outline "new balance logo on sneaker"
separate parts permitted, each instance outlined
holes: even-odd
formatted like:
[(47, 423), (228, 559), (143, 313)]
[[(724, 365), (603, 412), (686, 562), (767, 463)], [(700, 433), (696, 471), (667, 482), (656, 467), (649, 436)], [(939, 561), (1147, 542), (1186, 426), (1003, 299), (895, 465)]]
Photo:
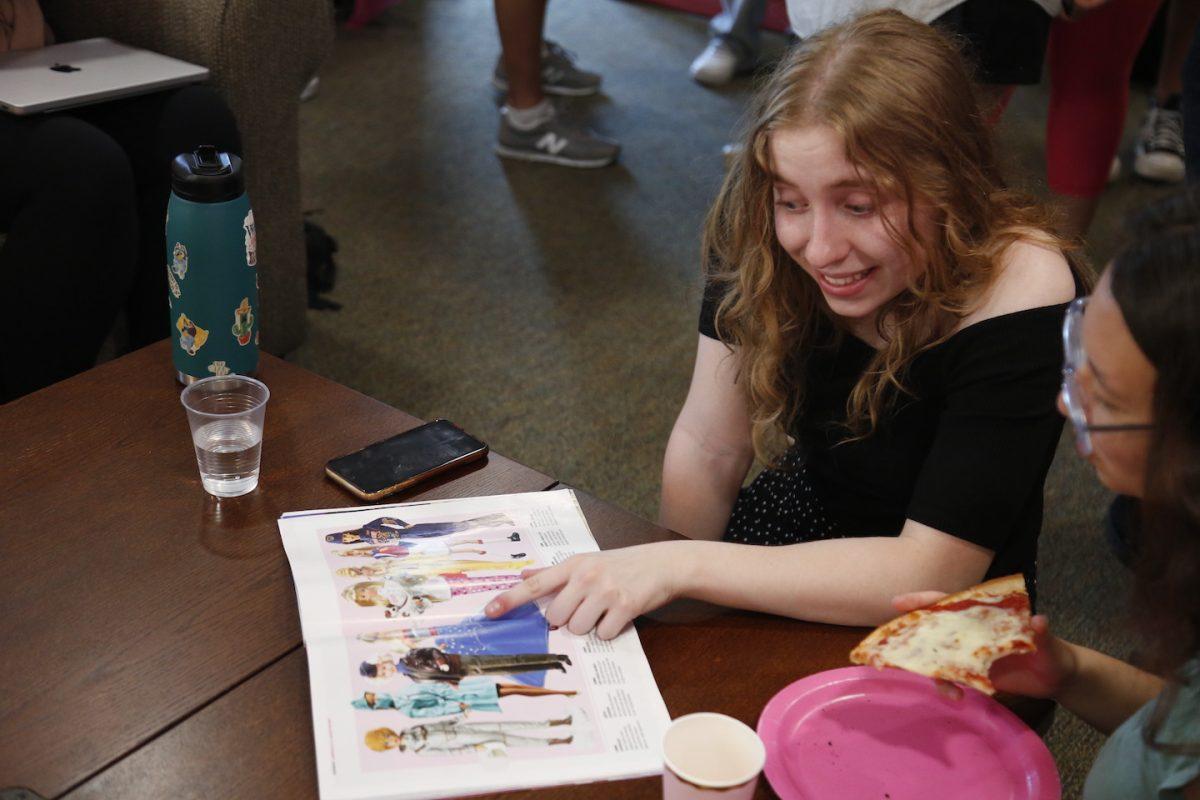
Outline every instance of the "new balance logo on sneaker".
[(567, 124), (554, 115), (529, 130), (522, 130), (511, 123), (508, 113), (501, 113), (496, 152), (503, 157), (531, 161), (586, 168), (606, 166), (616, 160), (620, 150), (619, 144), (587, 131)]
[(569, 144), (569, 140), (563, 137), (558, 136), (551, 131), (544, 134), (538, 141), (536, 145), (537, 148), (544, 150), (553, 155), (557, 155)]

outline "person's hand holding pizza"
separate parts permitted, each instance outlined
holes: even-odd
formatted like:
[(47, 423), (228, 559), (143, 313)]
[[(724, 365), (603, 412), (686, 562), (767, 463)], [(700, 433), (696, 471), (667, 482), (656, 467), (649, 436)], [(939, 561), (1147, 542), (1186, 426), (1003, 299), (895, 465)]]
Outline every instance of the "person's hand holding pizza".
[[(995, 691), (1035, 698), (1053, 698), (1060, 692), (1077, 670), (1077, 658), (1069, 644), (1050, 633), (1048, 619), (1043, 615), (1034, 615), (1030, 621), (1036, 651), (1016, 653), (998, 658), (989, 668), (988, 677)], [(946, 597), (946, 593), (938, 591), (921, 591), (893, 597), (892, 604), (899, 612), (904, 613), (931, 606)], [(956, 684), (939, 678), (939, 689), (948, 696), (961, 697), (961, 688)]]
[(989, 673), (990, 679), (998, 691), (1031, 697), (1056, 698), (1077, 672), (1077, 658), (1068, 643), (1050, 633), (1048, 619), (1043, 615), (1035, 615), (1031, 621), (1038, 650), (1033, 653), (1023, 653), (1005, 657), (994, 662)]

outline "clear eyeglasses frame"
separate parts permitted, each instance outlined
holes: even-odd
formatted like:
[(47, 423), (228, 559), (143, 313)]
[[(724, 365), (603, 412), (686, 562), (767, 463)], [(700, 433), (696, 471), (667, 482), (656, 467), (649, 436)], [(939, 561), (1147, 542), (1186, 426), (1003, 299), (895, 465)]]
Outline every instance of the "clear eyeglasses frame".
[(1077, 448), (1081, 456), (1090, 456), (1093, 451), (1091, 433), (1129, 431), (1145, 431), (1154, 427), (1148, 423), (1112, 424), (1090, 424), (1083, 400), (1083, 393), (1077, 378), (1078, 371), (1086, 362), (1087, 357), (1082, 340), (1082, 321), (1088, 298), (1082, 297), (1074, 300), (1067, 308), (1062, 329), (1064, 356), (1062, 372), (1062, 397), (1074, 430)]

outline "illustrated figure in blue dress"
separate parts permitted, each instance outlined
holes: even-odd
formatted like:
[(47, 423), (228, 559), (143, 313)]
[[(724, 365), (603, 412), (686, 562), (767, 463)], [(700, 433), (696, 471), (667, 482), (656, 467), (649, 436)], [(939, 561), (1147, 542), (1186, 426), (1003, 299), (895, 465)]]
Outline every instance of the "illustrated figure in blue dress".
[[(384, 632), (360, 634), (359, 638), (364, 641), (397, 643), (409, 647), (433, 645), (447, 653), (463, 655), (507, 655), (525, 653), (544, 653), (548, 651), (549, 624), (535, 603), (530, 603), (519, 607), (501, 618), (491, 619), (481, 615), (467, 618), (456, 624), (427, 627), (402, 628)], [(544, 672), (529, 672), (513, 676), (516, 681), (532, 686), (544, 686)]]
[(365, 692), (362, 698), (354, 699), (351, 704), (359, 710), (382, 710), (393, 709), (415, 718), (464, 715), (472, 711), (501, 712), (499, 699), (508, 696), (574, 696), (578, 692), (566, 690), (555, 690), (510, 683), (503, 683), (487, 677), (468, 677), (461, 680), (457, 686), (445, 683), (417, 683), (409, 685), (395, 693)]
[(344, 544), (392, 542), (407, 539), (415, 539), (445, 536), (479, 529), (501, 527), (514, 525), (510, 517), (501, 512), (465, 520), (444, 522), (410, 523), (394, 517), (381, 517), (371, 521), (356, 529), (328, 534), (325, 541), (332, 543)]

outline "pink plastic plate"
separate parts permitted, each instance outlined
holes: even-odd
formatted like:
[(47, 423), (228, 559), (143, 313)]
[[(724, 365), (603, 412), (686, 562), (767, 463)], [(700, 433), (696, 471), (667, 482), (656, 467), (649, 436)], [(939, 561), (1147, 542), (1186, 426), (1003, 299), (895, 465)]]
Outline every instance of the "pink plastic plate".
[(757, 730), (767, 749), (765, 774), (781, 800), (835, 800), (839, 798), (890, 800), (927, 800), (931, 798), (986, 798), (990, 800), (1060, 800), (1061, 788), (1054, 761), (1038, 735), (996, 700), (968, 688), (960, 701), (941, 696), (932, 680), (899, 670), (850, 667), (818, 673), (792, 683), (773, 697), (761, 713)]

